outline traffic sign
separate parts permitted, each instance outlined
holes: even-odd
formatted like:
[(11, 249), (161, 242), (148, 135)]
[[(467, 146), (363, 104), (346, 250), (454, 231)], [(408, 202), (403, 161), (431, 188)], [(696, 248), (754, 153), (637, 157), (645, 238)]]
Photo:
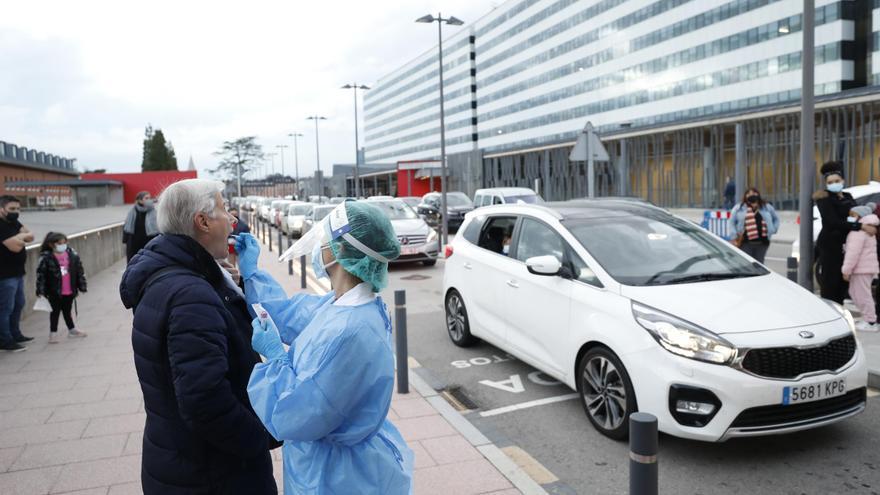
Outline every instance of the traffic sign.
[(577, 141), (569, 156), (569, 161), (587, 161), (589, 157), (588, 150), (592, 155), (593, 161), (600, 161), (605, 162), (610, 161), (610, 156), (599, 138), (593, 131), (593, 125), (588, 121), (585, 128), (578, 136)]

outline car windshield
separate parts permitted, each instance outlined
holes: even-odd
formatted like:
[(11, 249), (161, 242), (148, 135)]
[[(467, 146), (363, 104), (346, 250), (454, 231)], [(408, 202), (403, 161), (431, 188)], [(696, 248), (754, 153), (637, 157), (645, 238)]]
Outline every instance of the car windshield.
[[(456, 192), (452, 193), (447, 193), (447, 202), (449, 207), (473, 207), (473, 203), (468, 196), (460, 192)], [(424, 199), (436, 201), (439, 205), (441, 201), (441, 195), (430, 195)]]
[(523, 203), (534, 204), (539, 204), (544, 202), (539, 196), (535, 195), (515, 195), (513, 196), (504, 196), (505, 202), (509, 204), (515, 204), (522, 200)]
[(698, 225), (661, 213), (651, 213), (639, 216), (619, 216), (590, 219), (576, 219), (564, 221), (565, 226), (608, 273), (621, 284), (637, 286), (663, 285), (765, 275), (769, 272), (760, 265), (742, 256), (730, 245), (713, 237)]
[(314, 210), (314, 216), (315, 220), (320, 220), (326, 217), (335, 207), (316, 207)]
[(414, 210), (401, 201), (397, 200), (392, 201), (378, 200), (376, 201), (372, 201), (369, 203), (376, 206), (385, 213), (390, 220), (409, 219), (414, 219), (419, 218)]
[(289, 214), (296, 215), (307, 215), (310, 210), (314, 206), (305, 204), (301, 204), (299, 205), (293, 205), (290, 207)]

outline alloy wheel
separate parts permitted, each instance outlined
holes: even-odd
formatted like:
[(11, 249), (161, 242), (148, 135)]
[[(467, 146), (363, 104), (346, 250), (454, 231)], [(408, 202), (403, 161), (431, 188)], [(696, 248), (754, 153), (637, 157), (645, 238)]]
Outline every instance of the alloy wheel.
[(463, 309), (463, 304), (459, 295), (457, 294), (452, 294), (447, 301), (447, 309), (446, 313), (447, 327), (451, 337), (456, 341), (460, 341), (464, 335), (465, 327), (465, 317)]
[(588, 412), (595, 421), (606, 429), (611, 430), (618, 428), (627, 417), (627, 405), (626, 390), (623, 379), (614, 364), (603, 356), (594, 356), (585, 366), (582, 378), (582, 394)]

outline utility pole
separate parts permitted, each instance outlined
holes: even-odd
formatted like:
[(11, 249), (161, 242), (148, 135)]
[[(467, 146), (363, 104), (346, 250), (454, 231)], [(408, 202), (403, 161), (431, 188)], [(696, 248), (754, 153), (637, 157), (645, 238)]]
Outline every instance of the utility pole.
[(800, 127), (800, 188), (799, 195), (800, 229), (800, 263), (798, 269), (798, 283), (806, 289), (813, 292), (813, 245), (812, 196), (815, 179), (814, 124), (814, 46), (815, 0), (803, 0), (802, 59), (802, 97)]
[(318, 197), (323, 196), (324, 191), (323, 182), (324, 182), (323, 173), (321, 173), (320, 160), (319, 141), (319, 137), (318, 122), (321, 120), (326, 120), (326, 117), (315, 115), (307, 117), (307, 120), (314, 120), (315, 124), (315, 128), (316, 150), (316, 160), (317, 170), (320, 174), (320, 181), (318, 185)]
[(295, 175), (297, 198), (301, 189), (299, 172), (298, 167), (298, 150), (297, 145), (298, 137), (302, 137), (304, 135), (300, 133), (289, 133), (288, 136), (293, 138), (295, 155)]

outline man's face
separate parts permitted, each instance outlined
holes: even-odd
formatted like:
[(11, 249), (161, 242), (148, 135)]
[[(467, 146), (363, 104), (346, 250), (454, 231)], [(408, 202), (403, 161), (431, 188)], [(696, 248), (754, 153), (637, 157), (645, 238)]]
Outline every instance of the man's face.
[(225, 209), (221, 195), (215, 192), (215, 207), (211, 215), (200, 213), (195, 216), (196, 227), (199, 235), (197, 241), (216, 259), (223, 259), (227, 257), (228, 253), (228, 237), (232, 232), (232, 224), (234, 219)]
[(0, 208), (0, 218), (6, 219), (8, 213), (20, 213), (20, 203), (15, 201), (11, 202), (7, 203), (5, 207)]
[(149, 201), (153, 199), (152, 198), (151, 195), (147, 194), (141, 199), (137, 201), (139, 205), (144, 206), (148, 200)]

